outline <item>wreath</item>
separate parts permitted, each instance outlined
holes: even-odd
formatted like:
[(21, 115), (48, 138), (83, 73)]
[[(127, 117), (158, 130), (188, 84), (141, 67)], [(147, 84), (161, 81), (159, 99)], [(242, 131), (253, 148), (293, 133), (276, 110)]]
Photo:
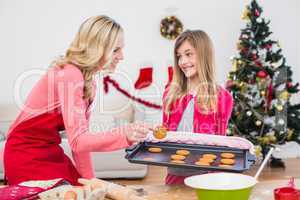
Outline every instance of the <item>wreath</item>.
[(183, 25), (179, 19), (177, 17), (173, 16), (168, 16), (161, 20), (160, 27), (160, 32), (163, 37), (167, 39), (172, 40), (176, 39), (176, 38), (183, 30)]

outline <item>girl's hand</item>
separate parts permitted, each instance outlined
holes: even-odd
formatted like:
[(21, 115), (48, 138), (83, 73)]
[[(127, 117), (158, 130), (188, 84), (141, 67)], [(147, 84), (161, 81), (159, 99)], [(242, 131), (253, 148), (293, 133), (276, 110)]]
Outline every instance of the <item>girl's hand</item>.
[(126, 131), (127, 140), (131, 143), (137, 143), (142, 142), (146, 139), (147, 135), (153, 127), (150, 125), (143, 122), (136, 122), (138, 123), (133, 123), (129, 125), (129, 128), (127, 132)]

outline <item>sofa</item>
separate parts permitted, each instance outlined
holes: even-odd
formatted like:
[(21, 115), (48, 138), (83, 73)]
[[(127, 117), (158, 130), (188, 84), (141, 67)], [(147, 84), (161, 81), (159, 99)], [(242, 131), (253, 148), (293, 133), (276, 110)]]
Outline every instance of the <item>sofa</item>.
[[(92, 156), (94, 167), (96, 177), (101, 178), (125, 178), (129, 179), (142, 178), (146, 176), (148, 169), (146, 165), (133, 164), (128, 162), (124, 157), (125, 153), (124, 149), (120, 150), (111, 152), (100, 152), (92, 153)], [(141, 106), (137, 107), (133, 105), (130, 105), (123, 109), (119, 112), (109, 113), (106, 114), (100, 113), (95, 108), (91, 115), (90, 123), (90, 127), (91, 131), (98, 131), (105, 130), (128, 123), (136, 121), (143, 121), (159, 123), (161, 117), (161, 113), (156, 111), (146, 117), (145, 109)], [(3, 178), (4, 174), (3, 165), (3, 157), (2, 153), (5, 145), (5, 132), (7, 132), (9, 126), (15, 118), (19, 111), (15, 105), (0, 105), (0, 150), (1, 154), (0, 171), (0, 178)], [(70, 149), (66, 139), (62, 132), (62, 141), (61, 145), (67, 155), (72, 158)]]

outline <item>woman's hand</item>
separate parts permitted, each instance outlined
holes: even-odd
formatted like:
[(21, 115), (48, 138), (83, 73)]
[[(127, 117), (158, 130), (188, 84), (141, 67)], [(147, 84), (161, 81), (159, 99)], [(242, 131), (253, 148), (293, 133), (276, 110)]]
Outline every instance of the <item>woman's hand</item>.
[(154, 128), (152, 126), (146, 123), (142, 122), (136, 122), (138, 123), (133, 123), (129, 125), (128, 126), (129, 129), (126, 131), (126, 135), (127, 139), (130, 143), (136, 143), (143, 142), (146, 138), (147, 134)]

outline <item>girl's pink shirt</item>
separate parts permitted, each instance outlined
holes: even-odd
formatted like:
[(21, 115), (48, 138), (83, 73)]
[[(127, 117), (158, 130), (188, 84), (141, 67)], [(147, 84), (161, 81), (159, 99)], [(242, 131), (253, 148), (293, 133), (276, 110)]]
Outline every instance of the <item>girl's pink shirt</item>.
[[(184, 96), (180, 99), (177, 99), (171, 106), (171, 113), (169, 114), (163, 111), (163, 124), (168, 127), (170, 131), (176, 131), (179, 124), (181, 120), (183, 113), (191, 99), (195, 101), (194, 104), (194, 117), (193, 132), (198, 133), (212, 134), (219, 135), (226, 135), (226, 131), (228, 123), (229, 118), (230, 118), (233, 106), (233, 99), (231, 95), (228, 91), (221, 87), (219, 87), (218, 96), (218, 103), (217, 110), (218, 111), (204, 114), (201, 110), (198, 105), (197, 100), (192, 94), (188, 94)], [(163, 100), (163, 109), (165, 109), (165, 105), (168, 88), (164, 91)]]
[[(61, 112), (69, 145), (70, 145), (74, 162), (77, 169), (83, 178), (93, 178), (94, 176), (90, 152), (107, 151), (115, 150), (127, 147), (131, 144), (127, 140), (125, 132), (130, 131), (130, 126), (117, 128), (105, 132), (93, 133), (89, 131), (90, 106), (91, 102), (87, 102), (83, 97), (84, 80), (81, 71), (75, 66), (67, 63), (63, 68), (55, 67), (50, 68), (34, 87), (30, 93), (19, 115), (8, 131), (8, 136), (11, 131), (22, 122), (42, 114), (56, 110)], [(95, 94), (96, 85), (93, 81), (93, 94)]]

